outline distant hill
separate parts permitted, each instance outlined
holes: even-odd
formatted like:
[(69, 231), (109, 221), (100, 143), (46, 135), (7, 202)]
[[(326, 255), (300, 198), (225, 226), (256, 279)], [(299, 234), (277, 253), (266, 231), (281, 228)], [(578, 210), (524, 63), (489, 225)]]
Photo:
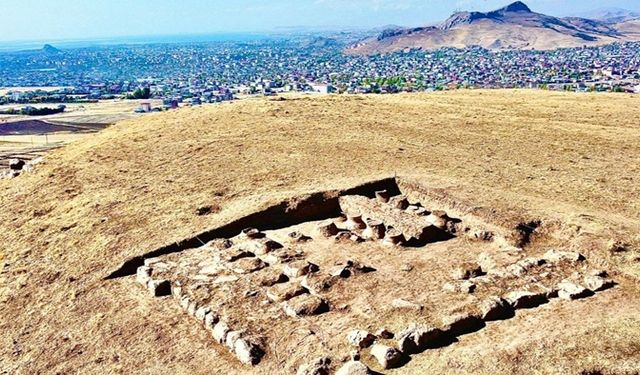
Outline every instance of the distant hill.
[(523, 2), (517, 1), (503, 8), (489, 12), (458, 12), (437, 25), (414, 28), (395, 28), (386, 30), (374, 37), (366, 39), (347, 48), (346, 52), (352, 54), (368, 54), (385, 53), (413, 49), (432, 49), (444, 47), (455, 47), (462, 48), (475, 45), (494, 50), (509, 49), (525, 49), (548, 50), (557, 48), (607, 44), (620, 41), (639, 40), (640, 28), (634, 23), (614, 23), (578, 17), (559, 18), (534, 12)]
[(632, 11), (626, 9), (616, 8), (601, 8), (591, 11), (587, 12), (579, 13), (575, 15), (576, 17), (592, 19), (595, 20), (612, 24), (624, 22), (637, 19), (640, 19), (640, 12)]
[(43, 52), (47, 54), (57, 54), (61, 53), (61, 50), (49, 44), (45, 44), (43, 48), (42, 49)]

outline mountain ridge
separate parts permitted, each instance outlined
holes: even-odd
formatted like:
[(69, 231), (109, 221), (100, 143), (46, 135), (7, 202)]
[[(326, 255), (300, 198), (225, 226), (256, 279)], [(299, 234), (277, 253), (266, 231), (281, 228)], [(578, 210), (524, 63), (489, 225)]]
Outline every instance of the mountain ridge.
[(386, 30), (374, 37), (366, 39), (347, 48), (345, 52), (349, 54), (372, 54), (394, 52), (409, 49), (434, 49), (444, 47), (459, 47), (479, 46), (496, 50), (507, 49), (523, 49), (546, 50), (569, 47), (576, 47), (607, 44), (619, 42), (640, 40), (640, 30), (636, 31), (637, 25), (624, 22), (620, 24), (579, 17), (568, 17), (560, 18), (535, 12), (523, 2), (517, 1), (504, 7), (489, 12), (467, 11), (453, 13), (448, 19), (431, 26), (412, 28), (397, 28)]

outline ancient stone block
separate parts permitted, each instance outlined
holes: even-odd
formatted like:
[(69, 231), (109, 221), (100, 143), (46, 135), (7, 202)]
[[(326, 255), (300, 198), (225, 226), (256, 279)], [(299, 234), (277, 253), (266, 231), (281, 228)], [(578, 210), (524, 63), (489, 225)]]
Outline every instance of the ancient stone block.
[(390, 331), (384, 328), (378, 330), (375, 335), (379, 338), (384, 339), (392, 339), (394, 336), (394, 334)]
[(474, 292), (476, 288), (476, 284), (468, 280), (459, 281), (450, 283), (445, 283), (443, 286), (443, 290), (454, 293), (460, 293), (469, 294)]
[(335, 375), (371, 375), (372, 373), (370, 369), (365, 365), (362, 362), (353, 360), (346, 363), (337, 371)]
[(249, 243), (245, 245), (246, 249), (253, 253), (257, 255), (264, 255), (269, 253), (275, 250), (283, 248), (283, 245), (276, 241), (269, 239), (265, 237), (265, 238), (258, 239), (254, 240)]
[(256, 281), (259, 285), (269, 287), (289, 281), (289, 278), (281, 271), (274, 268), (261, 271), (260, 275)]
[(333, 221), (330, 220), (319, 223), (315, 229), (315, 234), (321, 237), (328, 238), (335, 236), (339, 231), (338, 227), (337, 227)]
[(10, 159), (9, 162), (9, 168), (14, 171), (18, 171), (22, 170), (26, 163), (24, 160), (18, 159)]
[(229, 327), (225, 322), (220, 320), (219, 322), (214, 325), (212, 334), (214, 338), (218, 343), (222, 344), (226, 342), (226, 338), (227, 334), (231, 331)]
[(136, 274), (136, 281), (146, 287), (149, 282), (151, 279), (152, 270), (151, 267), (145, 266), (140, 266), (142, 267), (138, 267)]
[(597, 292), (611, 288), (615, 285), (614, 281), (598, 275), (592, 275), (584, 277), (584, 285), (589, 289), (595, 292)]
[(380, 240), (384, 239), (386, 232), (385, 226), (383, 222), (376, 220), (370, 219), (366, 221), (367, 227), (363, 233), (362, 237), (374, 240)]
[(268, 298), (274, 302), (282, 302), (287, 301), (297, 296), (309, 293), (307, 292), (309, 291), (297, 283), (287, 283), (285, 284), (278, 284), (273, 286), (267, 290), (266, 294)]
[(258, 229), (254, 228), (247, 228), (243, 230), (242, 229), (240, 236), (241, 238), (248, 239), (253, 239), (264, 238), (265, 234), (259, 231)]
[(499, 297), (491, 297), (482, 302), (481, 308), (481, 318), (485, 321), (492, 321), (510, 318), (513, 316), (513, 308), (508, 302), (503, 299)]
[(301, 365), (295, 375), (329, 375), (331, 367), (331, 359), (327, 357), (320, 357), (307, 364)]
[(397, 342), (399, 350), (406, 354), (414, 354), (419, 353), (427, 349), (427, 348), (437, 346), (443, 338), (443, 331), (437, 328), (424, 326), (414, 326), (406, 329), (397, 334)]
[(368, 332), (363, 330), (352, 330), (347, 335), (347, 340), (350, 345), (360, 348), (366, 348), (372, 345), (376, 339), (376, 337)]
[(469, 333), (474, 332), (482, 328), (484, 324), (481, 318), (473, 314), (467, 313), (457, 313), (450, 316), (445, 317), (443, 320), (444, 327), (443, 330), (447, 335), (452, 336), (458, 336)]
[(214, 326), (218, 323), (219, 319), (219, 318), (215, 313), (211, 312), (207, 314), (206, 313), (204, 320), (204, 324), (205, 328), (209, 330), (213, 333)]
[(383, 242), (385, 245), (392, 246), (400, 246), (404, 244), (405, 242), (405, 238), (402, 232), (398, 230), (392, 228), (388, 230), (387, 231)]
[(537, 293), (526, 291), (515, 291), (505, 294), (504, 299), (515, 309), (529, 308), (536, 307), (548, 301), (545, 293)]
[(390, 193), (386, 190), (380, 190), (382, 191), (377, 191), (375, 192), (376, 200), (381, 203), (388, 203), (391, 197)]
[(366, 223), (363, 221), (362, 216), (360, 213), (347, 213), (346, 216), (347, 216), (347, 220), (344, 224), (345, 228), (349, 230), (361, 230), (366, 228)]
[(457, 280), (466, 280), (483, 275), (482, 269), (479, 265), (475, 263), (471, 263), (467, 262), (462, 264), (455, 268), (452, 273), (452, 277)]
[(282, 306), (286, 314), (292, 317), (309, 316), (321, 314), (329, 310), (329, 306), (325, 300), (315, 295), (302, 295), (297, 297), (293, 298), (286, 302), (284, 302)]
[(409, 207), (409, 202), (406, 196), (400, 195), (399, 196), (395, 196), (390, 198), (389, 203), (393, 208), (401, 210), (405, 210)]
[(577, 284), (565, 280), (558, 284), (558, 297), (563, 299), (572, 300), (584, 298), (594, 294), (593, 292)]
[(393, 368), (397, 367), (400, 363), (402, 358), (402, 353), (398, 349), (388, 346), (380, 344), (375, 344), (371, 350), (371, 354), (375, 357), (382, 368), (387, 369)]
[(209, 314), (211, 313), (211, 307), (202, 306), (197, 308), (194, 315), (197, 320), (203, 324), (205, 323), (205, 317)]
[(171, 295), (171, 283), (167, 280), (149, 280), (147, 287), (152, 296), (157, 297), (167, 296)]
[(561, 251), (553, 249), (548, 251), (543, 255), (543, 259), (549, 262), (554, 263), (565, 261), (572, 262), (577, 262), (585, 260), (585, 258), (582, 254), (575, 252)]
[(232, 264), (232, 269), (235, 273), (242, 274), (246, 274), (255, 272), (260, 270), (268, 266), (265, 262), (258, 258), (245, 258), (237, 261)]
[(255, 257), (255, 254), (249, 251), (239, 248), (232, 248), (224, 251), (220, 253), (220, 257), (223, 261), (230, 262), (235, 262), (239, 260), (244, 258)]
[(235, 348), (235, 343), (242, 337), (243, 333), (243, 331), (229, 331), (226, 336), (224, 345), (225, 344), (232, 352)]
[(288, 263), (284, 267), (284, 272), (288, 277), (293, 278), (304, 276), (310, 273), (317, 272), (320, 268), (316, 265), (307, 261), (299, 260)]
[(328, 290), (336, 283), (340, 276), (333, 276), (322, 274), (316, 273), (305, 275), (305, 277), (301, 281), (301, 285), (312, 293), (316, 295)]
[(261, 359), (264, 355), (264, 351), (257, 345), (251, 342), (245, 338), (240, 338), (235, 341), (234, 347), (234, 351), (237, 357), (241, 363), (249, 365), (257, 365)]

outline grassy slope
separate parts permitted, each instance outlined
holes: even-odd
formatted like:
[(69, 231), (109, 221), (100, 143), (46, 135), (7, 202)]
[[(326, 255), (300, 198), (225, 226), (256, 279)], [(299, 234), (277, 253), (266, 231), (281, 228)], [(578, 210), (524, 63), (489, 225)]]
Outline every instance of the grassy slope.
[[(220, 352), (174, 308), (147, 301), (124, 280), (105, 282), (101, 279), (125, 259), (210, 228), (292, 194), (344, 186), (382, 175), (415, 175), (437, 186), (449, 186), (452, 192), (474, 197), (480, 205), (500, 207), (507, 203), (547, 214), (588, 222), (585, 228), (636, 242), (640, 218), (640, 189), (636, 181), (640, 173), (640, 123), (640, 98), (620, 95), (580, 95), (527, 91), (459, 92), (439, 94), (366, 97), (333, 97), (280, 101), (250, 100), (213, 107), (185, 109), (121, 123), (90, 139), (85, 139), (52, 154), (36, 173), (13, 181), (1, 181), (0, 260), (8, 263), (0, 277), (0, 368), (51, 371), (152, 371), (203, 372), (221, 368), (232, 371)], [(619, 368), (630, 332), (614, 319), (601, 319), (599, 328), (615, 331), (612, 368)], [(525, 338), (514, 350), (536, 367), (535, 358), (551, 361), (558, 352), (546, 352)], [(631, 251), (615, 257), (603, 254), (604, 263), (619, 265), (626, 274), (638, 272), (638, 252)], [(523, 371), (514, 365), (513, 351), (496, 351), (481, 363), (495, 361), (493, 372)], [(427, 356), (414, 360), (408, 368), (442, 368), (448, 360)], [(566, 341), (565, 349), (579, 344), (579, 328), (552, 337)], [(218, 204), (222, 211), (209, 217), (195, 216), (197, 206)], [(581, 369), (593, 362), (577, 358), (566, 363), (567, 370)], [(458, 346), (447, 349), (457, 354), (480, 346)], [(459, 371), (473, 371), (473, 363), (461, 361)], [(593, 347), (593, 358), (605, 360), (605, 352)], [(625, 316), (626, 303), (618, 302), (616, 313)]]

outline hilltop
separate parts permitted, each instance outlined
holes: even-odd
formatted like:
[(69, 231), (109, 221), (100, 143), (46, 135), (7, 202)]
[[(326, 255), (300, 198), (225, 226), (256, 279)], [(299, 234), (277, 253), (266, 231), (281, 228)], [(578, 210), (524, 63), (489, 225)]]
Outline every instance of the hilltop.
[[(282, 101), (261, 98), (155, 114), (118, 123), (98, 134), (53, 152), (32, 172), (11, 180), (0, 180), (0, 305), (0, 365), (7, 373), (108, 373), (247, 374), (294, 373), (303, 358), (326, 349), (320, 342), (347, 344), (343, 332), (355, 328), (376, 330), (380, 321), (372, 313), (408, 290), (427, 301), (421, 310), (409, 305), (407, 312), (383, 317), (392, 327), (395, 318), (412, 319), (418, 315), (433, 316), (451, 300), (474, 304), (478, 294), (446, 294), (439, 283), (450, 278), (448, 269), (500, 245), (486, 233), (474, 240), (464, 236), (418, 248), (388, 248), (362, 260), (379, 268), (367, 276), (355, 275), (336, 295), (356, 295), (353, 300), (334, 303), (329, 314), (297, 320), (281, 313), (271, 324), (292, 328), (277, 341), (268, 342), (263, 360), (254, 367), (243, 366), (170, 297), (153, 298), (137, 282), (131, 268), (159, 249), (181, 249), (213, 234), (238, 235), (237, 226), (252, 220), (271, 230), (283, 214), (294, 215), (313, 199), (330, 199), (366, 182), (390, 178), (422, 186), (425, 205), (441, 208), (472, 226), (485, 222), (498, 232), (518, 230), (518, 257), (539, 257), (551, 247), (582, 253), (581, 267), (605, 270), (618, 285), (575, 302), (555, 299), (536, 308), (524, 309), (508, 320), (488, 323), (482, 330), (457, 338), (454, 343), (415, 354), (400, 369), (383, 371), (365, 350), (362, 360), (377, 371), (393, 374), (437, 373), (474, 374), (584, 373), (629, 374), (639, 369), (640, 247), (639, 133), (640, 97), (628, 95), (551, 93), (543, 91), (457, 91), (453, 92), (378, 96), (285, 97)], [(248, 312), (281, 312), (279, 304), (261, 304), (263, 292), (229, 289), (259, 307)], [(348, 249), (352, 258), (379, 246), (367, 241), (358, 248), (348, 244), (327, 253), (327, 262)], [(197, 250), (171, 254), (163, 261), (173, 266), (199, 260)], [(337, 367), (347, 359), (350, 350), (341, 346), (331, 361)], [(394, 293), (371, 299), (366, 287), (391, 289)], [(427, 293), (411, 284), (395, 284), (394, 277), (428, 286)], [(411, 257), (424, 257), (423, 261), (403, 265)], [(328, 335), (326, 329), (340, 330), (338, 335)], [(382, 254), (392, 253), (387, 263)], [(362, 326), (351, 326), (355, 318)]]
[(383, 53), (413, 49), (434, 49), (444, 47), (453, 47), (462, 48), (470, 46), (479, 46), (493, 50), (512, 49), (524, 49), (547, 50), (559, 48), (601, 45), (617, 42), (638, 40), (636, 25), (632, 23), (632, 18), (617, 19), (614, 23), (611, 19), (599, 20), (576, 17), (559, 18), (534, 12), (525, 3), (518, 1), (495, 11), (487, 12), (457, 12), (448, 19), (436, 25), (414, 28), (395, 28), (384, 31), (376, 37), (370, 38), (353, 45), (346, 49), (347, 54), (368, 54)]

